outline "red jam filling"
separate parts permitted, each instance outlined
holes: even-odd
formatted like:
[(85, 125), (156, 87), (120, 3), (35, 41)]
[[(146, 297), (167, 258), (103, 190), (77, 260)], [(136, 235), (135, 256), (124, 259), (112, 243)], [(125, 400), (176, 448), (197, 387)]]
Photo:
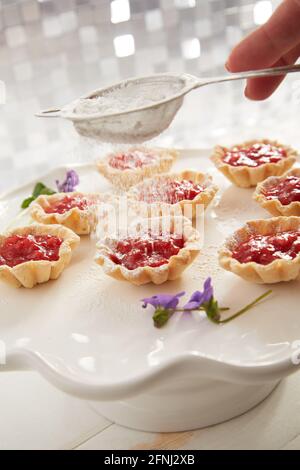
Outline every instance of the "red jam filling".
[(111, 156), (109, 160), (109, 165), (113, 168), (120, 170), (127, 170), (140, 168), (149, 165), (153, 164), (156, 159), (155, 155), (148, 153), (142, 152), (137, 150), (132, 152), (124, 153), (119, 153)]
[(184, 200), (193, 200), (198, 195), (203, 192), (205, 188), (199, 184), (194, 183), (189, 180), (175, 180), (163, 182), (161, 180), (149, 185), (145, 185), (143, 189), (139, 193), (139, 200), (149, 203), (162, 202), (170, 204), (174, 204)]
[(0, 265), (6, 265), (10, 267), (13, 267), (28, 261), (39, 261), (43, 260), (52, 261), (57, 261), (59, 258), (59, 250), (62, 243), (62, 240), (55, 236), (47, 235), (28, 235), (24, 236), (18, 235), (13, 235), (6, 238), (0, 247)]
[(286, 177), (274, 185), (270, 186), (264, 190), (263, 194), (264, 194), (265, 198), (269, 200), (278, 199), (282, 205), (288, 205), (293, 202), (300, 202), (300, 178), (296, 176), (291, 176)]
[(88, 202), (86, 198), (82, 196), (65, 196), (64, 198), (52, 203), (52, 204), (47, 207), (43, 208), (46, 213), (55, 213), (62, 214), (72, 209), (77, 207), (80, 210), (84, 210), (88, 207)]
[(256, 235), (251, 237), (246, 241), (242, 243), (232, 252), (232, 256), (241, 263), (254, 262), (262, 265), (266, 265), (278, 259), (293, 260), (300, 252), (300, 231), (288, 231), (273, 235)]
[(179, 235), (146, 235), (141, 238), (133, 238), (129, 237), (118, 241), (114, 249), (114, 254), (110, 255), (112, 261), (117, 264), (125, 266), (128, 270), (133, 270), (139, 267), (149, 266), (150, 267), (158, 267), (167, 263), (170, 257), (177, 254), (184, 245), (184, 238)]
[(257, 143), (247, 148), (240, 148), (236, 147), (231, 150), (228, 150), (223, 158), (223, 161), (228, 164), (235, 167), (240, 166), (257, 167), (264, 164), (269, 163), (276, 163), (287, 156), (286, 152), (283, 148), (268, 144)]

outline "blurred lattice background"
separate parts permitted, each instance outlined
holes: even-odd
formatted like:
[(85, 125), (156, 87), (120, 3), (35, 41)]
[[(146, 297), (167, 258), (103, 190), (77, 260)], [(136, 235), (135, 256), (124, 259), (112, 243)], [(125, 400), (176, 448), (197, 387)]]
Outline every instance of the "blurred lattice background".
[[(78, 146), (78, 140), (71, 127), (66, 123), (56, 119), (41, 120), (34, 117), (33, 113), (39, 109), (64, 104), (80, 95), (100, 86), (126, 77), (166, 71), (185, 72), (202, 75), (212, 75), (224, 72), (224, 63), (232, 46), (257, 25), (265, 22), (279, 1), (229, 0), (6, 0), (0, 0), (0, 79), (5, 82), (7, 90), (7, 104), (0, 106), (0, 189), (45, 171), (50, 166), (81, 158), (82, 146)], [(186, 146), (201, 146), (232, 139), (264, 132), (273, 137), (290, 132), (290, 139), (297, 138), (291, 132), (296, 126), (296, 103), (290, 104), (292, 95), (292, 78), (273, 99), (263, 104), (249, 103), (243, 97), (241, 84), (223, 85), (195, 92), (186, 102), (174, 124), (161, 138), (162, 143)], [(289, 99), (289, 106), (284, 105)]]

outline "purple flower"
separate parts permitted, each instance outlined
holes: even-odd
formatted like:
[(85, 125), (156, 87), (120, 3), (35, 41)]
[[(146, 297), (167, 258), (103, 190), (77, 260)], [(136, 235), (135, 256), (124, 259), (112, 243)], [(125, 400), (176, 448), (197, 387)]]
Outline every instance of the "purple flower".
[(66, 174), (65, 180), (61, 183), (57, 180), (56, 179), (56, 184), (59, 192), (65, 192), (65, 193), (69, 192), (73, 192), (78, 184), (79, 184), (79, 177), (76, 171), (74, 170), (68, 170)]
[(142, 307), (145, 308), (149, 305), (152, 305), (156, 310), (158, 307), (162, 307), (165, 309), (175, 309), (177, 306), (179, 302), (179, 297), (185, 295), (185, 292), (181, 292), (175, 295), (171, 294), (161, 294), (155, 295), (151, 297), (142, 299), (143, 304)]
[(203, 292), (199, 291), (195, 291), (192, 295), (189, 301), (185, 304), (183, 308), (186, 310), (191, 310), (198, 309), (202, 305), (210, 300), (213, 296), (213, 288), (211, 284), (211, 279), (209, 276), (204, 283), (204, 288)]

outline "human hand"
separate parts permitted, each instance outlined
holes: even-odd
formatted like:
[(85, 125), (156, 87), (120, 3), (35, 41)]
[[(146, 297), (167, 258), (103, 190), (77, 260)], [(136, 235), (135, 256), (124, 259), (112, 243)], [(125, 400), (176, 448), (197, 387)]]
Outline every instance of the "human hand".
[[(267, 22), (240, 42), (233, 50), (230, 55), (226, 64), (226, 68), (231, 72), (238, 72), (278, 66), (290, 65), (296, 62), (300, 55), (300, 0), (284, 0)], [(263, 100), (269, 97), (277, 88), (284, 78), (284, 76), (278, 77), (269, 77), (249, 79), (245, 90), (245, 94), (249, 99), (256, 100)]]

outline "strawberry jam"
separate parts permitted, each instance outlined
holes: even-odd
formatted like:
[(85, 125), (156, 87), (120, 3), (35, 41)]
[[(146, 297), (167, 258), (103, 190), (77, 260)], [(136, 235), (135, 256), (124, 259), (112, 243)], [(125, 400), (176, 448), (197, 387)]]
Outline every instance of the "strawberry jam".
[(77, 207), (80, 210), (84, 210), (88, 207), (88, 202), (86, 198), (82, 196), (65, 196), (64, 198), (54, 202), (49, 206), (44, 208), (45, 213), (55, 213), (62, 214), (72, 209)]
[(137, 150), (132, 152), (124, 153), (119, 153), (111, 156), (109, 160), (109, 165), (113, 168), (120, 170), (127, 170), (140, 168), (149, 165), (153, 164), (156, 158), (153, 154), (142, 152)]
[(139, 200), (147, 203), (162, 202), (170, 204), (174, 204), (184, 200), (193, 200), (198, 195), (203, 192), (205, 188), (199, 184), (194, 183), (189, 180), (172, 180), (164, 182), (160, 180), (150, 185), (145, 185), (139, 194)]
[(300, 252), (300, 231), (288, 231), (272, 235), (256, 235), (251, 237), (246, 241), (242, 243), (232, 252), (232, 256), (241, 263), (254, 262), (262, 265), (266, 265), (278, 259), (293, 260)]
[(0, 265), (6, 265), (10, 267), (13, 267), (28, 261), (39, 261), (43, 260), (50, 261), (57, 261), (59, 258), (59, 250), (62, 243), (62, 240), (55, 236), (47, 235), (28, 235), (24, 236), (20, 235), (12, 235), (5, 239), (0, 247)]
[(230, 150), (228, 150), (223, 158), (224, 163), (226, 163), (232, 166), (240, 166), (257, 167), (264, 164), (269, 163), (277, 163), (288, 155), (283, 148), (274, 145), (257, 143), (247, 148), (240, 148), (236, 147)]
[(263, 193), (266, 199), (270, 200), (277, 199), (283, 205), (288, 205), (293, 202), (300, 202), (300, 178), (296, 176), (287, 176), (274, 185), (270, 185), (269, 187), (265, 188)]
[(117, 242), (114, 250), (114, 254), (110, 255), (112, 261), (117, 264), (125, 266), (128, 270), (133, 270), (139, 267), (149, 266), (150, 267), (158, 267), (167, 263), (170, 257), (177, 254), (184, 245), (184, 237), (177, 235), (146, 235), (140, 238), (125, 238)]

